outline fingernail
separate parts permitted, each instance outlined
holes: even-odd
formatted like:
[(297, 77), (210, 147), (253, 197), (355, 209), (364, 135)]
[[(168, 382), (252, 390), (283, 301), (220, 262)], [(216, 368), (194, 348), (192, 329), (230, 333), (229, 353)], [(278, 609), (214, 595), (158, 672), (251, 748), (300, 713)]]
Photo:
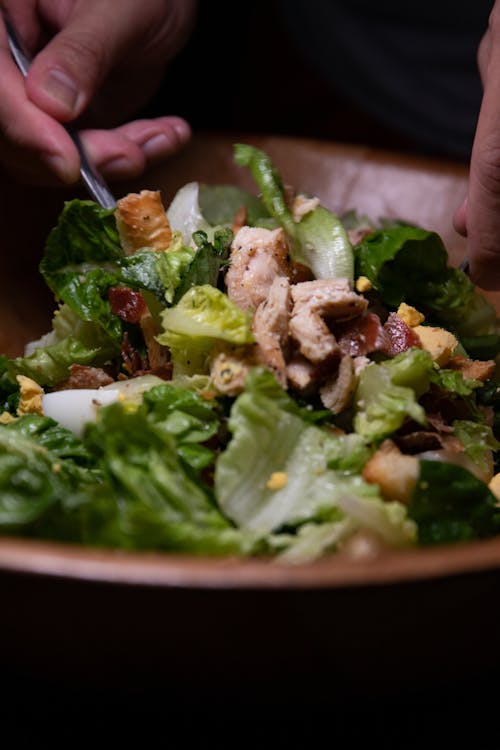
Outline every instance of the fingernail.
[(191, 134), (191, 130), (187, 123), (181, 121), (174, 124), (174, 129), (181, 143), (185, 143), (189, 139)]
[(142, 144), (142, 149), (147, 158), (152, 158), (161, 156), (172, 148), (172, 142), (164, 133), (159, 133), (150, 138)]
[(70, 164), (60, 156), (55, 154), (44, 154), (41, 158), (48, 168), (62, 181), (67, 184), (71, 184), (77, 181), (79, 177), (79, 171), (72, 169)]
[(129, 176), (133, 167), (133, 165), (131, 161), (125, 157), (117, 157), (100, 165), (100, 170), (104, 172), (107, 177), (114, 177)]
[(72, 79), (64, 72), (58, 69), (52, 69), (44, 79), (42, 85), (45, 92), (52, 98), (65, 107), (69, 112), (73, 112), (76, 107), (78, 95), (78, 91)]

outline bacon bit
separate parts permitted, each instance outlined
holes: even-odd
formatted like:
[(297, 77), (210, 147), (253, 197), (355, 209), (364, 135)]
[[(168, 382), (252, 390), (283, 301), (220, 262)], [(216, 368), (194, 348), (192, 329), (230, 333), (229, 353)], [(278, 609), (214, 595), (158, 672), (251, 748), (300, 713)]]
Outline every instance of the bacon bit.
[(390, 313), (383, 327), (388, 335), (388, 345), (381, 350), (390, 357), (394, 357), (398, 354), (407, 350), (412, 347), (422, 348), (421, 342), (418, 336), (411, 327), (407, 325), (401, 317), (395, 313)]
[(151, 369), (161, 368), (167, 362), (168, 354), (168, 349), (157, 342), (155, 336), (157, 332), (155, 326), (152, 316), (147, 307), (145, 305), (145, 311), (139, 321), (141, 329), (147, 350), (149, 365)]
[(294, 261), (290, 261), (290, 271), (289, 275), (291, 284), (296, 284), (301, 283), (307, 281), (311, 281), (315, 279), (314, 275), (312, 271), (309, 267), (304, 264)]
[(464, 378), (474, 379), (483, 382), (491, 378), (495, 371), (496, 365), (494, 360), (473, 360), (458, 356), (452, 356), (449, 360), (446, 366), (450, 369), (461, 372)]
[(143, 371), (148, 370), (148, 363), (144, 362), (140, 354), (132, 345), (129, 340), (127, 331), (125, 332), (122, 339), (121, 356), (124, 368), (129, 375), (133, 375), (139, 371)]
[(147, 311), (147, 307), (142, 294), (127, 287), (111, 287), (108, 291), (108, 297), (113, 313), (129, 324), (139, 323), (141, 318)]
[(245, 227), (248, 223), (248, 214), (246, 206), (242, 205), (238, 209), (233, 219), (232, 226), (232, 230), (235, 235), (244, 225)]
[(341, 352), (352, 357), (362, 356), (374, 351), (381, 350), (385, 350), (389, 345), (389, 341), (387, 332), (382, 325), (379, 316), (374, 313), (368, 313), (365, 315), (359, 316), (351, 321), (335, 325), (334, 329)]
[(98, 388), (113, 383), (114, 379), (101, 368), (76, 364), (72, 364), (69, 369), (70, 374), (68, 379), (58, 386), (58, 390), (73, 389)]

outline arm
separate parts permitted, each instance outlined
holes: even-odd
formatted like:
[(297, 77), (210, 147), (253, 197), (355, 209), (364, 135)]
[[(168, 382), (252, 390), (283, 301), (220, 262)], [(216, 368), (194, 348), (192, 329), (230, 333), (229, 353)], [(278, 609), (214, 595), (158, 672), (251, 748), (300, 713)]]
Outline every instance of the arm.
[(128, 121), (150, 99), (160, 82), (168, 61), (177, 53), (189, 34), (195, 15), (195, 0), (72, 0), (4, 0), (3, 5), (9, 12), (34, 60), (25, 81), (10, 56), (5, 29), (0, 18), (0, 165), (20, 179), (32, 182), (74, 182), (78, 179), (79, 161), (74, 145), (61, 124), (76, 121), (84, 127), (81, 133), (90, 156), (107, 178), (130, 177), (141, 173), (148, 162), (175, 153), (190, 137), (189, 125), (179, 117), (166, 116), (148, 120)]
[(478, 120), (471, 158), (468, 192), (467, 198), (457, 210), (454, 219), (455, 229), (468, 238), (468, 251), (470, 259), (470, 270), (472, 280), (484, 289), (500, 289), (500, 0), (496, 0), (490, 16), (489, 27), (481, 43), (478, 53), (478, 61), (484, 89), (483, 98)]

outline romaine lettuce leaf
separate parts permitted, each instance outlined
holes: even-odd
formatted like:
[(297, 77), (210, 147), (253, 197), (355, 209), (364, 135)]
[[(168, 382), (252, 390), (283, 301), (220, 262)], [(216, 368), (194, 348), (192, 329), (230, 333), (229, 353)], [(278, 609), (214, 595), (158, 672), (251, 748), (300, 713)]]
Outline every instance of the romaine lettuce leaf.
[(233, 185), (199, 185), (199, 204), (202, 215), (210, 225), (217, 226), (226, 224), (231, 225), (237, 212), (242, 206), (246, 208), (248, 225), (253, 226), (261, 224), (263, 219), (268, 220), (270, 216), (263, 203), (259, 198)]
[(419, 544), (436, 544), (463, 541), (492, 536), (500, 532), (500, 510), (497, 506), (497, 500), (486, 485), (467, 470), (459, 466), (436, 461), (420, 460), (420, 475), (409, 508), (409, 515), (417, 523)]
[(469, 420), (454, 420), (453, 425), (453, 433), (461, 442), (464, 448), (466, 454), (481, 470), (486, 472), (491, 465), (491, 451), (498, 451), (500, 448), (500, 443), (494, 436), (491, 427), (483, 423), (480, 423)]
[(355, 248), (356, 276), (366, 276), (387, 305), (396, 308), (404, 301), (422, 311), (430, 320), (454, 331), (460, 338), (484, 335), (494, 335), (498, 333), (495, 309), (477, 290), (464, 272), (449, 266), (446, 248), (438, 234), (410, 225), (400, 225), (380, 229), (367, 235)]
[(304, 264), (310, 268), (316, 278), (346, 277), (352, 282), (354, 273), (354, 261), (353, 250), (346, 231), (339, 218), (323, 206), (318, 206), (303, 217), (299, 222), (295, 221), (286, 203), (282, 178), (267, 154), (259, 149), (247, 144), (236, 144), (234, 148), (234, 157), (237, 164), (249, 167), (260, 191), (262, 200), (267, 210), (285, 230), (291, 243), (291, 255), (294, 260)]
[(211, 240), (213, 236), (213, 230), (210, 224), (206, 221), (201, 212), (199, 204), (199, 183), (193, 181), (180, 188), (174, 197), (166, 213), (172, 229), (181, 233), (182, 239), (184, 245), (194, 247), (193, 234), (198, 231), (204, 231)]
[(164, 332), (157, 337), (160, 343), (170, 347), (175, 375), (183, 372), (192, 373), (203, 373), (207, 371), (207, 360), (216, 344), (222, 342), (237, 345), (244, 345), (254, 342), (251, 330), (251, 317), (239, 308), (222, 292), (210, 285), (191, 287), (174, 307), (166, 309), (161, 316)]
[[(377, 486), (368, 484), (356, 473), (369, 456), (363, 439), (357, 435), (340, 436), (304, 421), (292, 399), (283, 391), (279, 400), (271, 397), (276, 386), (270, 373), (260, 373), (247, 381), (245, 392), (238, 397), (232, 407), (229, 420), (230, 442), (217, 461), (215, 476), (216, 496), (225, 513), (241, 528), (261, 536), (315, 522), (337, 523), (347, 517), (356, 519), (355, 528), (375, 526), (394, 542), (409, 543), (412, 537), (412, 523), (407, 527), (404, 507), (398, 505), (399, 517), (380, 499)], [(352, 501), (353, 513), (343, 510), (348, 507), (350, 497)], [(347, 460), (351, 450), (357, 459)]]
[(355, 431), (369, 440), (380, 441), (401, 427), (405, 419), (409, 417), (421, 424), (426, 425), (426, 416), (423, 407), (416, 401), (429, 387), (431, 374), (433, 370), (433, 362), (428, 352), (417, 348), (411, 348), (392, 359), (378, 364), (372, 363), (362, 370), (355, 396), (355, 413), (353, 422)]
[(23, 418), (7, 425), (0, 425), (0, 529), (6, 532), (45, 536), (48, 529), (50, 534), (62, 528), (73, 538), (72, 524), (68, 524), (72, 504), (86, 486), (100, 481), (99, 473), (78, 465), (69, 455), (81, 454), (73, 457), (82, 458), (82, 452), (70, 437), (65, 441), (59, 427), (58, 437), (54, 431), (47, 433), (39, 422), (38, 429), (30, 429), (36, 424)]
[(131, 412), (122, 404), (116, 403), (101, 409), (97, 423), (88, 425), (84, 443), (96, 458), (96, 462), (105, 477), (105, 486), (96, 488), (91, 501), (80, 508), (86, 542), (133, 548), (151, 548), (210, 553), (249, 551), (255, 541), (253, 536), (245, 535), (234, 529), (215, 506), (209, 490), (191, 476), (179, 458), (174, 437), (165, 428), (164, 424), (156, 423), (140, 409)]

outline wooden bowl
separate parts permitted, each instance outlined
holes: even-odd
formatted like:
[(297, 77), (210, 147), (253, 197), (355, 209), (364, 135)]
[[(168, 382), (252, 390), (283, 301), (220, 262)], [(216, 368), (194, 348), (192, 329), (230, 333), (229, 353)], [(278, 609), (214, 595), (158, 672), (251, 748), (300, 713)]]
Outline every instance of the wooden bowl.
[[(483, 634), (496, 631), (500, 623), (500, 540), (384, 554), (381, 558), (355, 561), (336, 555), (312, 565), (290, 567), (254, 560), (194, 558), (152, 553), (129, 553), (26, 540), (0, 539), (0, 664), (61, 679), (122, 686), (142, 681), (175, 681), (176, 691), (201, 694), (236, 683), (238, 690), (287, 693), (303, 690), (310, 696), (320, 687), (329, 694), (391, 691), (433, 680), (456, 679), (499, 664), (499, 657)], [(161, 190), (166, 204), (181, 185), (194, 179), (211, 183), (230, 183), (256, 190), (246, 171), (232, 164), (232, 144), (237, 141), (252, 142), (269, 152), (287, 182), (318, 197), (337, 213), (354, 208), (375, 218), (386, 216), (404, 218), (441, 233), (454, 264), (462, 260), (466, 245), (452, 228), (452, 214), (466, 193), (466, 169), (460, 165), (323, 142), (275, 137), (238, 136), (198, 135), (188, 149), (134, 183), (113, 186), (117, 195), (144, 187)], [(64, 199), (75, 196), (59, 189), (39, 191), (5, 183), (0, 189), (1, 254), (4, 271), (0, 279), (0, 351), (13, 355), (20, 353), (25, 342), (48, 329), (53, 303), (36, 271), (46, 233), (55, 222)]]

